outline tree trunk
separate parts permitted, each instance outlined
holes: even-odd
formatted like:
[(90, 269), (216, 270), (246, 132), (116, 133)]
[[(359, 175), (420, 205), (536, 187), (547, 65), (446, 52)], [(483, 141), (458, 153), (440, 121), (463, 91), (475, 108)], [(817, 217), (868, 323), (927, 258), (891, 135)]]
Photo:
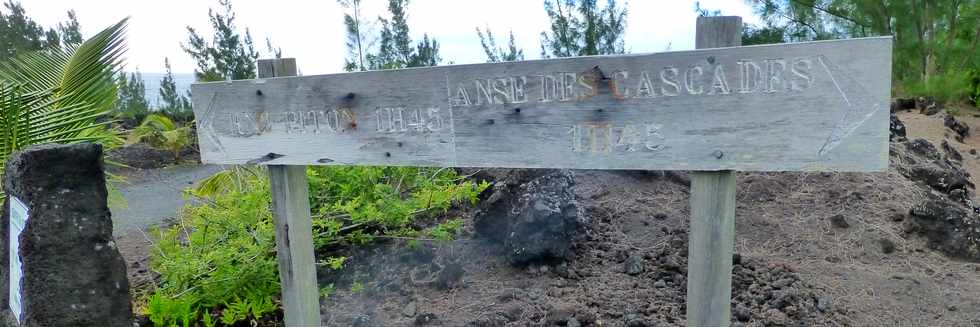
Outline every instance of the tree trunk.
[[(927, 52), (925, 49), (924, 30), (923, 26), (925, 19), (925, 14), (921, 13), (922, 9), (920, 9), (919, 1), (913, 0), (912, 3), (912, 16), (914, 21), (918, 43), (920, 46), (919, 50), (920, 54), (919, 63), (919, 75), (922, 80), (926, 80)], [(924, 2), (923, 6), (925, 6)]]
[(925, 82), (928, 83), (930, 78), (936, 75), (935, 41), (935, 5), (930, 3), (929, 1), (925, 1), (925, 20), (924, 22), (926, 38), (925, 43), (922, 44), (925, 52)]
[[(949, 24), (949, 28), (946, 34), (945, 44), (943, 49), (946, 51), (950, 51), (953, 47), (953, 43), (956, 38), (959, 16), (959, 9), (961, 2), (958, 0), (953, 0), (951, 6), (948, 19)], [(947, 55), (943, 56), (942, 63), (937, 69), (940, 73), (946, 70), (949, 60), (951, 56)]]

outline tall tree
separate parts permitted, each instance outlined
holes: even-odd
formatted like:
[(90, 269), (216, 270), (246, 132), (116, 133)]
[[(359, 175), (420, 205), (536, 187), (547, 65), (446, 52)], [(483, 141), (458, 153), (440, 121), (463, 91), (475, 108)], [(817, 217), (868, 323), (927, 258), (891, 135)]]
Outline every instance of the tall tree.
[(361, 0), (338, 0), (338, 3), (345, 8), (352, 11), (344, 14), (344, 20), (347, 36), (346, 46), (348, 54), (345, 60), (345, 65), (344, 69), (347, 71), (363, 71), (367, 70), (366, 56), (373, 43), (370, 38), (369, 24), (371, 24), (361, 13)]
[(160, 97), (159, 110), (172, 119), (179, 122), (184, 123), (193, 120), (193, 115), (192, 108), (188, 96), (182, 95), (177, 91), (175, 79), (168, 58), (165, 58), (165, 63), (166, 73), (160, 83), (159, 96)]
[(423, 39), (417, 43), (415, 50), (409, 57), (407, 67), (423, 67), (436, 66), (440, 63), (442, 59), (439, 54), (439, 43), (433, 38), (429, 38), (427, 34), (423, 34)]
[(219, 12), (209, 9), (209, 17), (214, 34), (210, 42), (202, 36), (191, 26), (186, 27), (189, 34), (188, 44), (181, 44), (183, 50), (197, 62), (195, 76), (198, 81), (220, 81), (228, 79), (236, 80), (256, 78), (256, 64), (259, 54), (255, 49), (249, 30), (245, 29), (244, 35), (240, 34), (235, 25), (235, 17), (230, 0), (217, 0), (223, 11)]
[(806, 40), (883, 35), (893, 35), (895, 41), (893, 57), (893, 78), (907, 85), (920, 83), (928, 90), (937, 91), (938, 85), (944, 85), (951, 80), (966, 80), (968, 72), (980, 69), (980, 56), (977, 51), (977, 43), (980, 38), (980, 0), (919, 0), (897, 1), (845, 0), (749, 0), (750, 4), (763, 19), (773, 25), (786, 27), (788, 40)]
[(497, 62), (520, 61), (524, 60), (524, 55), (523, 50), (518, 48), (512, 30), (509, 35), (509, 42), (506, 49), (498, 46), (494, 37), (489, 27), (486, 28), (486, 33), (482, 32), (478, 26), (476, 30), (482, 46), (487, 58), (487, 62)]
[(550, 21), (551, 32), (541, 32), (541, 53), (543, 58), (554, 57), (564, 57), (609, 54), (620, 54), (625, 52), (625, 44), (623, 38), (625, 33), (627, 10), (618, 8), (616, 0), (606, 0), (606, 5), (603, 9), (598, 8), (597, 0), (545, 0), (544, 5)]
[(146, 99), (145, 84), (141, 74), (139, 70), (128, 74), (124, 72), (119, 74), (117, 78), (118, 90), (118, 99), (115, 103), (114, 110), (116, 117), (122, 121), (124, 127), (129, 128), (135, 127), (149, 112), (149, 105)]
[(80, 24), (78, 23), (76, 14), (74, 10), (68, 10), (68, 21), (58, 24), (58, 30), (62, 43), (76, 45), (80, 44), (84, 41), (80, 31)]
[(413, 47), (407, 20), (406, 6), (408, 5), (408, 0), (389, 0), (388, 10), (391, 15), (391, 20), (382, 17), (378, 17), (381, 27), (377, 52), (368, 54), (365, 57), (369, 70), (386, 69), (396, 69), (410, 67), (435, 66), (442, 62), (439, 53), (439, 45), (437, 40), (424, 34), (423, 39)]
[(20, 3), (13, 0), (9, 0), (2, 5), (5, 10), (0, 10), (0, 61), (5, 61), (22, 53), (59, 47), (64, 44), (80, 44), (82, 40), (78, 22), (74, 11), (68, 11), (68, 21), (64, 22), (53, 28), (46, 29), (29, 17)]

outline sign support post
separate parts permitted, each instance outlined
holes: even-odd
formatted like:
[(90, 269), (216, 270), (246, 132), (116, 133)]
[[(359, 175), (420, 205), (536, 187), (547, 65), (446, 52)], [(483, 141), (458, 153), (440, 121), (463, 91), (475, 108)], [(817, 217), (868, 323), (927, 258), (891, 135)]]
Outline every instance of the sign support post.
[[(732, 318), (732, 256), (735, 246), (735, 172), (731, 170), (699, 171), (691, 174), (691, 208), (690, 231), (688, 235), (687, 268), (687, 326), (692, 327), (715, 327), (730, 326)], [(727, 17), (698, 17), (695, 47), (699, 49), (730, 47), (742, 45), (742, 17), (733, 16)], [(724, 152), (718, 149), (714, 156), (724, 156)]]
[[(305, 170), (307, 166), (299, 165), (268, 165), (272, 201), (273, 215), (276, 231), (276, 242), (286, 327), (299, 327), (320, 326), (319, 296), (319, 290), (316, 278), (316, 268), (312, 235), (312, 228), (308, 181)], [(259, 78), (268, 78), (297, 75), (297, 68), (295, 58), (260, 60), (258, 64)]]
[[(687, 319), (689, 327), (718, 327), (729, 326), (731, 321), (731, 293), (735, 224), (735, 194), (736, 174), (731, 170), (693, 172), (691, 178), (687, 294)], [(741, 46), (742, 19), (736, 16), (726, 17), (699, 17), (697, 21), (696, 34), (696, 48), (700, 49)], [(717, 150), (715, 156), (725, 156), (721, 150)]]

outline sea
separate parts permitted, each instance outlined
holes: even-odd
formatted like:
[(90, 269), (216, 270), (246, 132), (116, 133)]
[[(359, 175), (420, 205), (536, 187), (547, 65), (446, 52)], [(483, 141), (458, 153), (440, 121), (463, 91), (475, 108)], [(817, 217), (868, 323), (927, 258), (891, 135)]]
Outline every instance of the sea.
[[(152, 108), (158, 108), (160, 101), (160, 93), (159, 91), (161, 82), (165, 75), (165, 73), (142, 73), (142, 75), (146, 89), (145, 97)], [(179, 94), (186, 95), (190, 90), (191, 84), (195, 83), (194, 74), (181, 74), (175, 73), (174, 78), (177, 90)]]

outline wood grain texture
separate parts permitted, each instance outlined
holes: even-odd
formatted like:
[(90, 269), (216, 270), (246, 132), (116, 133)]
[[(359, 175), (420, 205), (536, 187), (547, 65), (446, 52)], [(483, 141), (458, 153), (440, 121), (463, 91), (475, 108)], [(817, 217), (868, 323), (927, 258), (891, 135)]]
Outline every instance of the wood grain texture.
[(602, 56), (265, 79), (195, 84), (192, 92), (204, 163), (298, 164), (613, 169), (783, 171), (882, 171), (887, 167), (888, 117), (887, 103), (890, 91), (891, 37), (754, 46), (635, 55)]
[(741, 45), (742, 18), (738, 16), (713, 16), (711, 17), (698, 17), (696, 23), (696, 36), (695, 49), (703, 49), (718, 48), (739, 46)]
[[(690, 200), (691, 215), (689, 227), (688, 274), (686, 310), (688, 327), (728, 327), (731, 322), (731, 293), (735, 228), (735, 211), (736, 175), (734, 171), (727, 170), (714, 172), (692, 172)], [(704, 48), (734, 46), (741, 44), (742, 27), (741, 17), (699, 17), (697, 22), (696, 39), (697, 48)]]
[(691, 175), (691, 195), (690, 200), (691, 210), (688, 257), (687, 308), (687, 321), (689, 327), (722, 327), (729, 326), (731, 321), (731, 294), (735, 222), (735, 212), (736, 176), (733, 171), (720, 171), (716, 172), (696, 172)]
[[(270, 165), (268, 168), (272, 201), (273, 216), (276, 229), (276, 244), (281, 284), (285, 324), (288, 327), (320, 326), (319, 289), (316, 278), (316, 264), (313, 243), (311, 214), (309, 200), (309, 187), (305, 166)], [(260, 77), (282, 76), (295, 76), (297, 71), (294, 59), (274, 59), (270, 60), (260, 60), (258, 64)]]
[(319, 298), (319, 290), (316, 278), (316, 264), (314, 254), (307, 179), (305, 166), (293, 166), (271, 165), (268, 169), (270, 176), (273, 214), (276, 228), (276, 242), (286, 327), (297, 327), (320, 326)]
[(298, 75), (298, 70), (295, 58), (281, 58), (277, 59), (267, 59), (259, 60), (257, 63), (258, 76), (261, 78), (288, 77)]

